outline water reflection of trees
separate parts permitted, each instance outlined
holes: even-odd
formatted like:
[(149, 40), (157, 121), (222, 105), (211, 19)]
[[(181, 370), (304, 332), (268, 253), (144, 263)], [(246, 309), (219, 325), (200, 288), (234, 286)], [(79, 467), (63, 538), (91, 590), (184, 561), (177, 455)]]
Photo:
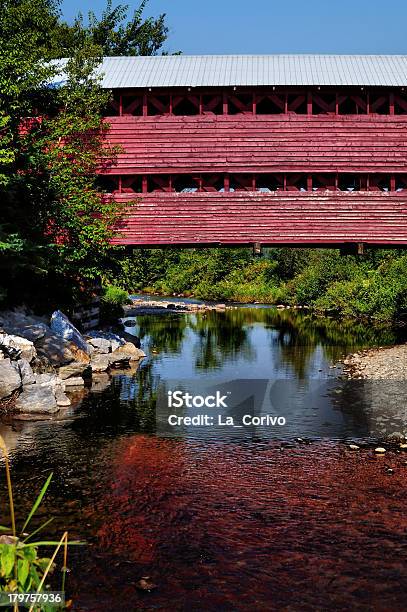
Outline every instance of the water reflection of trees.
[(195, 349), (195, 364), (197, 369), (202, 369), (207, 370), (220, 367), (226, 358), (230, 359), (238, 356), (250, 360), (254, 354), (254, 349), (251, 343), (248, 333), (248, 329), (249, 325), (245, 316), (237, 311), (228, 310), (224, 312), (214, 312), (210, 311), (204, 316), (197, 315), (190, 323), (191, 327), (196, 334), (198, 339), (197, 345)]
[(186, 315), (142, 315), (137, 317), (137, 321), (139, 328), (139, 335), (142, 342), (146, 343), (151, 347), (155, 347), (160, 351), (172, 353), (178, 352), (184, 339), (186, 330), (188, 329), (188, 319)]
[(252, 343), (250, 332), (254, 325), (261, 325), (272, 331), (272, 343), (280, 348), (280, 355), (283, 363), (289, 365), (301, 380), (305, 377), (316, 348), (320, 346), (327, 360), (336, 361), (346, 352), (368, 346), (393, 343), (396, 339), (394, 331), (388, 327), (378, 327), (350, 320), (340, 320), (324, 317), (318, 317), (308, 312), (292, 310), (277, 310), (273, 308), (236, 308), (224, 312), (210, 311), (193, 315), (146, 315), (138, 317), (141, 338), (150, 348), (154, 346), (161, 352), (172, 353), (180, 352), (188, 331), (192, 332), (196, 337), (195, 355), (195, 368), (203, 370), (213, 370), (221, 367), (223, 362), (238, 357), (250, 361), (254, 357), (256, 348)]

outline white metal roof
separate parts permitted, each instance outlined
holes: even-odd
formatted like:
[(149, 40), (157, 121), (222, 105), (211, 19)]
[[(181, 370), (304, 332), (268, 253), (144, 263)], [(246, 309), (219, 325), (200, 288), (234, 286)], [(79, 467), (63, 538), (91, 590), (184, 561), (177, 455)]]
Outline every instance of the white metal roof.
[(177, 55), (179, 56), (127, 57), (106, 57), (99, 70), (103, 75), (102, 85), (105, 89), (122, 88), (208, 87), (233, 86), (365, 86), (407, 86), (407, 55), (207, 55), (197, 56)]

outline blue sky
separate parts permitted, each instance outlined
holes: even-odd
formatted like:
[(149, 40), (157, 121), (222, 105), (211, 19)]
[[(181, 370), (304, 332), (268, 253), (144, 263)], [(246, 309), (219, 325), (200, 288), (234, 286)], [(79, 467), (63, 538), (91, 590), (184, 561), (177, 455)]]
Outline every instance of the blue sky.
[[(238, 53), (386, 53), (407, 54), (407, 0), (201, 0), (151, 0), (147, 13), (155, 15), (166, 11), (170, 34), (166, 49), (171, 52), (180, 50), (187, 54)], [(91, 8), (97, 12), (105, 5), (104, 0), (62, 0), (62, 12), (69, 21), (80, 9), (84, 14)], [(130, 7), (135, 8), (140, 3), (129, 1)]]

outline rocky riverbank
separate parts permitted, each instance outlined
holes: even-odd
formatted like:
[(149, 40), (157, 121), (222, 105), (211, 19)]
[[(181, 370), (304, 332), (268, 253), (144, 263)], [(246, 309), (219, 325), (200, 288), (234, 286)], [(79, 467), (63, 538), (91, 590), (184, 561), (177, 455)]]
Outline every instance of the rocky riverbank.
[(407, 344), (390, 347), (370, 349), (349, 355), (343, 360), (345, 374), (350, 378), (357, 379), (407, 381)]
[(139, 298), (134, 298), (130, 304), (124, 306), (125, 316), (129, 317), (138, 315), (151, 314), (167, 314), (176, 312), (185, 313), (191, 312), (224, 311), (224, 310), (234, 308), (234, 306), (223, 304), (216, 304), (194, 303), (184, 302), (180, 301), (174, 302), (170, 300), (155, 300)]
[(0, 412), (22, 415), (26, 418), (42, 418), (53, 415), (63, 408), (71, 406), (71, 395), (93, 381), (97, 384), (97, 376), (106, 377), (111, 370), (131, 367), (132, 363), (139, 362), (145, 355), (135, 342), (130, 342), (119, 335), (106, 331), (95, 331), (83, 336), (60, 311), (54, 312), (50, 320), (20, 311), (0, 312)]

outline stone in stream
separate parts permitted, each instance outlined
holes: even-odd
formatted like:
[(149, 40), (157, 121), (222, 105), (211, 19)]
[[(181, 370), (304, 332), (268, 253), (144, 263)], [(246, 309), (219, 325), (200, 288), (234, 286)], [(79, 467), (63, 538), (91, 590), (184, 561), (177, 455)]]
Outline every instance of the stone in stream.
[(63, 365), (72, 362), (75, 358), (70, 348), (70, 343), (59, 336), (50, 332), (49, 332), (38, 342), (36, 344), (37, 351), (39, 356), (47, 359), (51, 367)]
[(40, 386), (36, 384), (27, 386), (17, 399), (15, 406), (18, 411), (27, 414), (54, 414), (59, 410), (54, 391), (50, 386)]
[(33, 342), (29, 341), (22, 337), (8, 334), (4, 333), (0, 333), (0, 345), (10, 349), (14, 349), (16, 352), (15, 358), (20, 357), (26, 359), (30, 362), (35, 357), (37, 353)]
[(88, 352), (87, 344), (80, 332), (61, 311), (57, 310), (51, 315), (51, 328), (53, 332), (62, 338), (67, 341), (73, 342), (78, 348), (86, 353)]
[(4, 358), (6, 359), (0, 360), (0, 400), (4, 399), (8, 397), (15, 391), (21, 387), (22, 382), (20, 373), (18, 369), (14, 365), (9, 358)]
[(68, 397), (63, 391), (58, 389), (55, 394), (57, 405), (60, 407), (67, 407), (71, 405), (71, 401)]
[(68, 387), (83, 387), (84, 385), (84, 379), (80, 376), (76, 377), (72, 377), (68, 378), (64, 381), (67, 388)]
[(96, 354), (92, 356), (91, 363), (92, 372), (97, 373), (106, 372), (109, 368), (110, 363), (108, 354)]
[(20, 359), (16, 362), (16, 366), (18, 367), (20, 374), (23, 387), (30, 384), (35, 384), (36, 380), (34, 373), (30, 364), (27, 359)]
[(58, 375), (61, 379), (66, 381), (67, 379), (75, 377), (81, 377), (85, 376), (90, 372), (90, 368), (89, 364), (85, 364), (80, 362), (72, 362), (66, 365), (59, 368)]
[(112, 355), (120, 355), (120, 353), (125, 353), (132, 356), (131, 359), (137, 361), (147, 356), (140, 348), (137, 348), (134, 344), (130, 342), (126, 342), (125, 344), (116, 349)]
[(383, 447), (379, 447), (375, 448), (375, 453), (379, 454), (383, 454), (386, 453), (386, 449)]
[(95, 352), (102, 354), (107, 354), (112, 351), (111, 350), (111, 340), (105, 339), (106, 338), (101, 338), (97, 337), (99, 338), (93, 338), (89, 339), (88, 343), (93, 347)]

